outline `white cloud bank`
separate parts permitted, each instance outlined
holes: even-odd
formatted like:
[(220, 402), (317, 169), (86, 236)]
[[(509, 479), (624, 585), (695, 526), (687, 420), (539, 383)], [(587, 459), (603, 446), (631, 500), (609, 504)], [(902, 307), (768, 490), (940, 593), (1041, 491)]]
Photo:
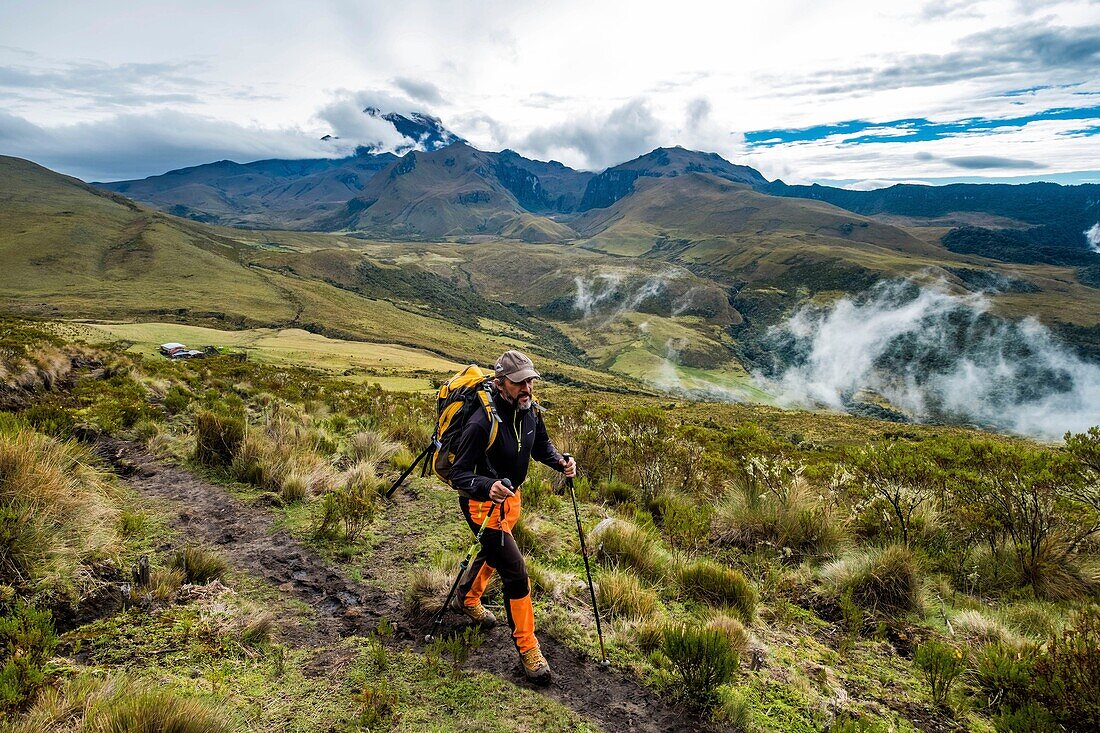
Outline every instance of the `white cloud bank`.
[(936, 287), (919, 288), (908, 281), (879, 286), (863, 299), (844, 298), (826, 309), (804, 308), (772, 334), (796, 355), (795, 362), (773, 379), (758, 377), (762, 387), (779, 396), (780, 403), (792, 406), (824, 406), (843, 410), (860, 390), (872, 390), (918, 419), (970, 422), (1045, 439), (1058, 439), (1067, 431), (1081, 432), (1100, 421), (1100, 366), (1085, 361), (1061, 344), (1048, 329), (1033, 319), (1010, 323), (989, 315), (986, 301), (976, 297), (958, 297)]

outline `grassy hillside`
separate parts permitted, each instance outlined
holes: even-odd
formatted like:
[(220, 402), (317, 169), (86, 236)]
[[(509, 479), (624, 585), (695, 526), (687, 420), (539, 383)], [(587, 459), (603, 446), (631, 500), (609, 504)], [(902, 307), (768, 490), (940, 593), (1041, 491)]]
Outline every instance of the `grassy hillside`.
[[(0, 559), (18, 570), (0, 580), (0, 648), (19, 650), (0, 666), (0, 732), (72, 730), (292, 731), (422, 730), (807, 733), (814, 731), (1092, 731), (1096, 728), (1100, 623), (1098, 556), (1100, 435), (1095, 429), (1056, 447), (944, 426), (913, 426), (748, 405), (703, 405), (559, 386), (547, 391), (549, 431), (583, 468), (577, 486), (611, 666), (602, 669), (570, 504), (547, 472), (535, 471), (523, 487), (524, 522), (513, 532), (528, 561), (541, 643), (557, 675), (552, 688), (533, 688), (518, 678), (507, 631), (477, 632), (449, 616), (438, 642), (422, 638), (470, 536), (449, 488), (419, 477), (389, 502), (379, 496), (430, 429), (431, 399), (372, 389), (282, 363), (174, 362), (71, 343), (32, 322), (0, 321), (0, 508)], [(499, 591), (490, 586), (488, 606), (501, 612)]]

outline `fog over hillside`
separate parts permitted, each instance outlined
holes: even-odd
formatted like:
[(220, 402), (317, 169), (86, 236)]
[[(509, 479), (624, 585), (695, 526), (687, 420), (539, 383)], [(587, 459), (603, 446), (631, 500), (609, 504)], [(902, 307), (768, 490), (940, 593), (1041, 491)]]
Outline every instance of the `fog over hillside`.
[(843, 298), (827, 308), (804, 307), (772, 333), (779, 353), (790, 356), (776, 377), (760, 379), (784, 404), (845, 409), (859, 390), (872, 390), (919, 419), (970, 422), (1045, 439), (1059, 439), (1067, 430), (1084, 431), (1100, 416), (1100, 366), (1084, 361), (1059, 342), (1044, 325), (1031, 318), (1013, 323), (990, 315), (988, 302), (980, 296), (959, 297), (937, 287), (919, 287), (905, 280), (882, 284), (860, 298)]

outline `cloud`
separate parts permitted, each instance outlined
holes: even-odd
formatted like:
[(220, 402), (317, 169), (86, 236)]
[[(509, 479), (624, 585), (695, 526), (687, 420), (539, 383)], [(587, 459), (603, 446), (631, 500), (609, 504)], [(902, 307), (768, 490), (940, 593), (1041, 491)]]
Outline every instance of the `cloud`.
[(861, 390), (871, 390), (918, 419), (976, 423), (1045, 439), (1056, 439), (1068, 430), (1085, 431), (1100, 413), (1100, 366), (1084, 361), (1055, 339), (1048, 329), (1033, 319), (1011, 322), (989, 315), (987, 302), (977, 296), (963, 297), (952, 295), (942, 286), (921, 288), (910, 282), (890, 282), (877, 287), (862, 299), (844, 298), (826, 308), (805, 307), (772, 334), (794, 360), (775, 379), (757, 378), (785, 404), (846, 409)]
[(602, 169), (636, 157), (650, 151), (660, 144), (662, 126), (643, 98), (635, 98), (603, 115), (589, 113), (568, 121), (535, 129), (516, 144), (519, 149), (539, 156), (578, 160), (581, 167), (592, 170)]
[(924, 20), (932, 20), (951, 17), (977, 17), (981, 15), (974, 9), (982, 0), (933, 0), (922, 7), (920, 15)]
[(45, 69), (16, 65), (0, 66), (0, 89), (10, 90), (18, 99), (40, 100), (44, 97), (63, 100), (70, 104), (80, 101), (102, 107), (132, 107), (162, 104), (194, 104), (199, 102), (201, 90), (209, 86), (193, 75), (194, 65), (181, 63), (126, 63), (114, 65), (88, 62), (79, 62)]
[(953, 166), (966, 169), (999, 169), (1003, 168), (1018, 169), (1032, 169), (1043, 168), (1043, 165), (1033, 161), (1007, 158), (995, 156), (963, 156), (959, 157), (944, 158), (945, 162)]
[(992, 29), (969, 35), (959, 41), (957, 50), (941, 54), (914, 54), (884, 57), (879, 64), (871, 63), (848, 69), (829, 69), (789, 81), (789, 94), (800, 95), (809, 92), (824, 95), (843, 95), (861, 92), (942, 85), (960, 81), (979, 79), (1014, 78), (1024, 75), (1034, 78), (1043, 78), (1046, 83), (1066, 73), (1074, 75), (1074, 81), (1092, 78), (1100, 61), (1100, 26), (1065, 27), (1028, 24)]
[(440, 91), (433, 83), (426, 81), (413, 79), (408, 77), (397, 77), (392, 80), (395, 85), (414, 100), (430, 105), (440, 105), (444, 103), (444, 99)]
[(1100, 253), (1100, 221), (1084, 232), (1086, 238), (1086, 242), (1093, 251)]
[(336, 93), (335, 98), (316, 112), (316, 118), (327, 125), (333, 134), (346, 144), (370, 146), (379, 150), (392, 151), (409, 146), (410, 140), (399, 133), (389, 121), (363, 113), (365, 108), (372, 107), (388, 112), (396, 112), (407, 115), (416, 109), (414, 103), (409, 99), (378, 91), (353, 91), (341, 90)]
[(20, 117), (0, 110), (0, 149), (6, 154), (29, 158), (40, 164), (86, 180), (117, 180), (143, 177), (173, 169), (227, 159), (245, 162), (267, 158), (317, 158), (345, 154), (348, 150), (333, 147), (296, 128), (267, 128), (244, 126), (203, 116), (172, 111), (159, 111), (118, 115), (105, 120), (48, 127), (35, 125)]

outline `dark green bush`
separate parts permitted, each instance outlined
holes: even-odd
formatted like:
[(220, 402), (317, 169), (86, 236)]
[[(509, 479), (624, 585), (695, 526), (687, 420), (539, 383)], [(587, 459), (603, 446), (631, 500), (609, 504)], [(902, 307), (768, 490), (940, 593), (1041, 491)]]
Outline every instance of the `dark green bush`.
[(208, 466), (228, 466), (239, 450), (245, 436), (245, 421), (242, 415), (219, 411), (203, 410), (196, 415), (196, 435), (195, 458), (201, 463)]
[(0, 618), (0, 659), (4, 660), (0, 672), (0, 711), (17, 707), (32, 697), (45, 680), (45, 665), (58, 642), (49, 611), (37, 609), (18, 600)]
[(169, 414), (175, 415), (181, 413), (187, 408), (191, 401), (191, 396), (189, 392), (178, 386), (173, 386), (168, 391), (164, 399), (164, 405)]
[(678, 691), (686, 702), (704, 709), (712, 708), (718, 701), (718, 688), (732, 679), (737, 671), (739, 658), (725, 634), (720, 631), (697, 626), (678, 625), (666, 627), (662, 636), (662, 650), (671, 662), (674, 672), (682, 684)]
[(596, 489), (599, 498), (606, 503), (613, 505), (619, 505), (634, 502), (637, 498), (638, 494), (636, 489), (632, 486), (622, 481), (616, 480), (610, 481), (603, 481), (597, 484)]
[(1018, 708), (1029, 701), (1035, 673), (1036, 650), (1032, 648), (1017, 650), (1002, 644), (992, 644), (982, 647), (976, 654), (973, 679), (976, 688), (984, 698), (987, 705), (1010, 710)]
[(739, 572), (707, 559), (699, 559), (686, 564), (678, 568), (676, 575), (677, 582), (685, 595), (695, 600), (732, 609), (745, 621), (751, 621), (759, 595), (750, 582)]
[(1095, 731), (1100, 730), (1100, 606), (1093, 605), (1076, 614), (1073, 620), (1062, 634), (1053, 637), (1048, 641), (1046, 653), (1037, 661), (1036, 668), (1043, 686), (1041, 693), (1047, 700), (1048, 707), (1060, 723), (1070, 730)]
[(965, 670), (966, 665), (962, 651), (936, 640), (930, 640), (918, 646), (913, 659), (914, 666), (922, 673), (929, 685), (932, 695), (933, 703), (938, 706), (943, 706), (947, 701), (952, 687)]
[(992, 722), (997, 733), (1057, 733), (1064, 730), (1061, 726), (1057, 725), (1051, 713), (1042, 705), (1033, 701), (1028, 701), (1018, 708), (1012, 709), (1003, 709), (992, 717)]

